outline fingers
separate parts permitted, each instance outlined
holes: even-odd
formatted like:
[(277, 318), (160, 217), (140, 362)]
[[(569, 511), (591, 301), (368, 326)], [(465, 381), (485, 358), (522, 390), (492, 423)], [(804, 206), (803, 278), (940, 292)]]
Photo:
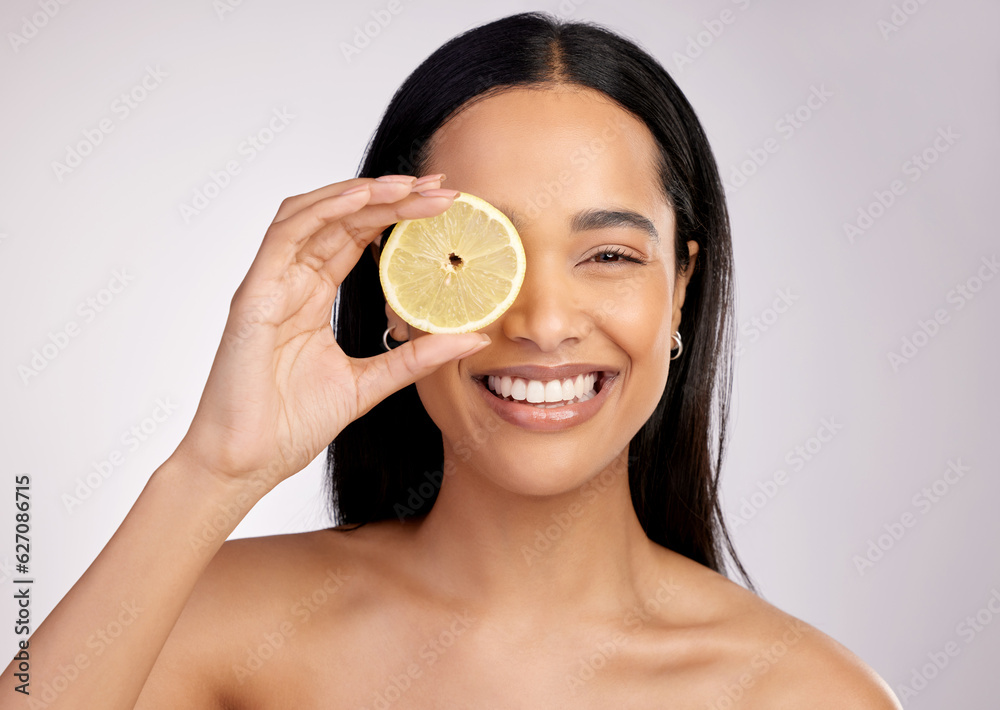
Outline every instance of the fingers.
[(310, 192), (287, 198), (281, 204), (272, 223), (278, 223), (299, 212), (303, 209), (321, 200), (347, 193), (353, 189), (369, 183), (371, 179), (361, 178), (356, 178), (349, 180), (331, 184)]
[[(388, 175), (373, 179), (369, 178), (357, 178), (325, 186), (313, 191), (288, 198), (281, 205), (275, 217), (274, 222), (279, 222), (299, 212), (306, 207), (324, 199), (338, 195), (359, 186), (373, 182), (405, 184), (423, 189), (438, 187), (444, 174), (437, 174), (420, 177), (405, 175)], [(436, 182), (436, 185), (429, 185), (430, 182)]]
[(452, 205), (457, 195), (455, 191), (442, 190), (430, 195), (426, 193), (414, 193), (395, 203), (380, 205), (367, 205), (365, 208), (319, 230), (299, 250), (297, 256), (298, 260), (317, 265), (337, 284), (341, 283), (348, 273), (355, 265), (367, 246), (378, 238), (387, 226), (405, 219), (416, 219), (439, 215)]
[(475, 353), (490, 344), (490, 338), (481, 332), (448, 335), (428, 335), (416, 338), (382, 355), (359, 361), (363, 364), (363, 369), (358, 378), (358, 413), (359, 417), (387, 396), (429, 374), (445, 363)]
[[(364, 249), (387, 226), (401, 220), (432, 216), (444, 211), (458, 195), (457, 191), (435, 189), (414, 191), (413, 186), (402, 183), (378, 183), (373, 181), (355, 188), (361, 191), (322, 199), (273, 226), (287, 233), (286, 239), (297, 248), (300, 261), (311, 256), (327, 260), (351, 239)], [(363, 204), (363, 209), (350, 210), (345, 214), (343, 209), (344, 203), (364, 194), (367, 187), (369, 197)]]
[(301, 262), (318, 272), (327, 261), (338, 255), (343, 257), (327, 271), (335, 283), (339, 283), (357, 260), (364, 248), (388, 226), (400, 220), (433, 216), (442, 212), (449, 206), (456, 191), (443, 191), (438, 188), (443, 175), (432, 175), (418, 180), (412, 176), (386, 176), (376, 179), (364, 179), (339, 183), (286, 201), (279, 212), (285, 213), (287, 205), (298, 205), (302, 208), (274, 222), (265, 236), (257, 259), (283, 271), (292, 263)]

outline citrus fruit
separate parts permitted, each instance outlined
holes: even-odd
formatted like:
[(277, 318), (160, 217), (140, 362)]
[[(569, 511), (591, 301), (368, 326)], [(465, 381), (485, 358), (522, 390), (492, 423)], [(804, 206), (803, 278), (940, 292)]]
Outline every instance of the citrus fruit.
[(403, 320), (421, 330), (433, 333), (460, 333), (481, 329), (496, 320), (515, 300), (524, 278), (526, 261), (523, 246), (515, 227), (501, 211), (481, 198), (462, 192), (444, 213), (433, 217), (399, 221), (384, 244), (379, 266), (381, 284), (388, 303)]

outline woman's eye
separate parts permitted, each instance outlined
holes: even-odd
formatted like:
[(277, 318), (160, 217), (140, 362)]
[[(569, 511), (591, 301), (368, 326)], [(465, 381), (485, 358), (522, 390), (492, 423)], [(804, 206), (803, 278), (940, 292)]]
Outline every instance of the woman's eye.
[(623, 262), (640, 263), (640, 264), (645, 262), (636, 255), (633, 255), (620, 248), (607, 248), (601, 250), (592, 256), (591, 260), (600, 263), (619, 263)]

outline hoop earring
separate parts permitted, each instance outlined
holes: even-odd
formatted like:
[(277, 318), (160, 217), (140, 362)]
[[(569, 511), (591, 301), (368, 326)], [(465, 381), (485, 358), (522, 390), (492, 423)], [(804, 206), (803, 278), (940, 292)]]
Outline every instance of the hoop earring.
[(674, 333), (671, 337), (677, 342), (677, 347), (676, 354), (670, 356), (670, 361), (675, 360), (679, 358), (682, 352), (683, 348), (679, 331)]
[(395, 345), (390, 346), (388, 341), (391, 339), (389, 334), (393, 326), (388, 326), (383, 335), (382, 340), (385, 351), (389, 351), (402, 344), (405, 341), (397, 341), (394, 339), (392, 339)]

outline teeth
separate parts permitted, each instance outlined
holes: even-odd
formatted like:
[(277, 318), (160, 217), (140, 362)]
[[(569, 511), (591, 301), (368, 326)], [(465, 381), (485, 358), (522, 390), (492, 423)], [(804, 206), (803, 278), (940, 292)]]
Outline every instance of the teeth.
[(595, 388), (597, 379), (596, 372), (585, 375), (579, 375), (574, 378), (547, 381), (531, 380), (516, 377), (491, 375), (486, 378), (487, 387), (501, 397), (528, 403), (543, 408), (551, 408), (563, 406), (568, 403), (584, 402), (596, 396)]

